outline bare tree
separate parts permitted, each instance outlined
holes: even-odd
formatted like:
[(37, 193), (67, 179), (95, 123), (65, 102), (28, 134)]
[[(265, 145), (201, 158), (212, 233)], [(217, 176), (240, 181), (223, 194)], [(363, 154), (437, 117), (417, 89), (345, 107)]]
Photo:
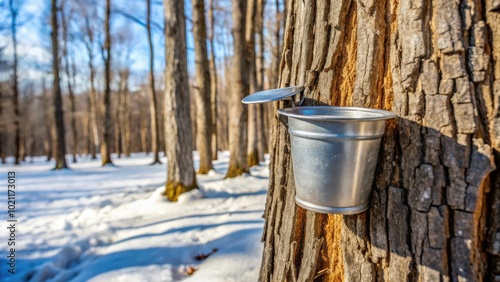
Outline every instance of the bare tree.
[[(7, 126), (6, 121), (6, 117), (4, 117), (4, 106), (5, 100), (4, 102), (5, 97), (4, 90), (5, 92), (4, 85), (5, 85), (4, 81), (0, 81), (0, 162), (5, 165), (6, 161), (6, 153), (7, 149), (6, 134)], [(0, 73), (7, 68), (7, 64), (4, 58), (4, 47), (0, 45)], [(0, 31), (2, 30), (0, 27)]]
[(194, 89), (197, 109), (196, 121), (197, 125), (197, 150), (199, 151), (200, 157), (198, 173), (202, 174), (206, 174), (209, 170), (213, 169), (212, 161), (212, 136), (211, 132), (212, 126), (211, 97), (211, 82), (209, 65), (207, 51), (205, 13), (205, 9), (204, 0), (192, 0), (193, 12), (193, 31), (195, 47), (196, 67), (196, 85)]
[(157, 100), (155, 90), (154, 65), (154, 52), (152, 39), (151, 26), (151, 0), (146, 0), (147, 9), (146, 23), (146, 27), (148, 40), (149, 54), (150, 54), (149, 61), (149, 86), (150, 104), (151, 126), (151, 141), (153, 156), (153, 164), (161, 163), (159, 159), (159, 127), (157, 109)]
[(104, 30), (105, 28), (105, 40), (104, 45), (102, 48), (102, 55), (105, 67), (105, 74), (104, 78), (105, 82), (104, 99), (104, 113), (103, 140), (101, 143), (101, 162), (103, 166), (108, 164), (112, 164), (110, 155), (111, 135), (113, 126), (113, 122), (111, 116), (111, 91), (110, 87), (111, 81), (111, 43), (110, 24), (111, 4), (111, 0), (106, 0), (105, 15)]
[[(258, 52), (255, 57), (256, 63), (256, 71), (258, 90), (263, 90), (264, 88), (265, 69), (264, 60), (265, 43), (264, 42), (264, 12), (266, 4), (266, 0), (257, 0), (255, 24), (257, 39), (257, 46)], [(257, 104), (256, 107), (256, 114), (257, 146), (257, 153), (258, 161), (264, 161), (264, 153), (266, 149), (267, 140), (266, 133), (265, 122), (264, 120), (268, 118), (265, 114), (265, 109), (263, 104)]]
[(216, 59), (214, 45), (215, 19), (214, 21), (214, 8), (215, 10), (214, 0), (209, 0), (208, 20), (210, 27), (208, 37), (210, 44), (210, 57), (209, 61), (211, 88), (210, 96), (211, 110), (211, 128), (212, 156), (212, 160), (216, 160), (218, 151), (217, 132), (217, 121), (218, 117), (217, 110), (217, 100), (218, 84), (216, 64)]
[(80, 29), (83, 30), (81, 37), (84, 43), (88, 58), (89, 78), (90, 85), (89, 106), (90, 120), (92, 132), (91, 137), (93, 145), (91, 148), (91, 159), (97, 159), (96, 155), (99, 150), (100, 138), (98, 122), (97, 97), (97, 93), (95, 87), (95, 79), (96, 71), (94, 65), (94, 45), (96, 37), (96, 31), (93, 23), (96, 19), (97, 15), (95, 9), (97, 5), (94, 1), (84, 0), (78, 0), (78, 9), (81, 13), (82, 23)]
[(229, 102), (230, 106), (229, 113), (229, 144), (230, 158), (228, 171), (226, 177), (235, 177), (243, 173), (248, 172), (247, 149), (247, 138), (248, 108), (241, 103), (241, 99), (249, 94), (248, 73), (247, 48), (245, 41), (246, 11), (247, 0), (232, 0), (233, 35), (234, 55), (233, 59), (232, 84), (232, 91)]
[(131, 142), (130, 119), (130, 101), (128, 84), (129, 76), (130, 72), (128, 68), (124, 67), (119, 72), (119, 95), (121, 96), (119, 106), (119, 119), (121, 135), (121, 142), (125, 156), (130, 158), (131, 150)]
[(51, 30), (53, 65), (52, 67), (53, 71), (54, 115), (55, 119), (56, 137), (56, 144), (55, 161), (56, 159), (55, 169), (62, 169), (67, 168), (67, 165), (65, 157), (66, 151), (65, 137), (64, 120), (63, 105), (60, 84), (60, 75), (59, 68), (60, 64), (59, 60), (58, 31), (58, 17), (57, 10), (58, 12), (57, 0), (52, 0), (51, 4), (51, 20), (52, 32)]
[(14, 116), (14, 164), (18, 165), (20, 163), (21, 153), (21, 137), (20, 122), (19, 99), (19, 91), (18, 70), (19, 66), (18, 51), (17, 33), (18, 23), (18, 17), (22, 3), (22, 1), (18, 0), (9, 0), (8, 4), (11, 19), (10, 23), (11, 39), (12, 39), (13, 55), (12, 70), (13, 68), (12, 79), (12, 93)]
[(113, 66), (116, 71), (117, 78), (116, 83), (118, 92), (116, 96), (115, 119), (116, 128), (115, 133), (115, 152), (119, 158), (123, 152), (126, 157), (130, 156), (130, 133), (129, 88), (130, 67), (131, 63), (130, 59), (132, 50), (134, 34), (129, 29), (128, 25), (123, 25), (120, 30), (116, 31), (113, 38), (114, 54)]
[[(304, 210), (294, 203), (295, 191), (289, 136), (285, 124), (274, 117), (270, 185), (265, 214), (264, 251), (259, 281), (495, 281), (500, 273), (500, 213), (500, 172), (499, 168), (500, 136), (499, 107), (493, 101), (500, 98), (500, 33), (499, 2), (415, 1), (339, 1), (332, 7), (332, 1), (288, 1), (284, 43), (280, 69), (280, 86), (305, 85), (304, 95), (308, 104), (380, 108), (393, 111), (398, 117), (389, 123), (379, 154), (376, 176), (372, 185), (370, 210), (357, 215), (326, 215)], [(285, 102), (278, 102), (279, 109), (290, 105)]]
[[(248, 0), (246, 30), (246, 42), (249, 61), (249, 91), (252, 93), (262, 90), (259, 83), (257, 75), (255, 43), (255, 37), (257, 25), (256, 21), (257, 19), (257, 0)], [(249, 166), (259, 165), (258, 154), (258, 118), (257, 113), (258, 109), (258, 105), (248, 105), (248, 143), (247, 147), (248, 161)]]
[[(5, 120), (3, 110), (4, 105), (3, 107), (4, 100), (3, 102), (4, 96), (2, 87), (0, 84), (0, 160), (2, 164), (6, 164), (6, 142), (5, 137), (6, 125), (4, 121)], [(0, 64), (2, 63), (0, 60)]]
[(180, 194), (195, 189), (197, 185), (195, 173), (193, 165), (192, 144), (191, 122), (189, 106), (189, 99), (190, 101), (186, 53), (186, 33), (184, 9), (184, 1), (176, 1), (164, 0), (165, 28), (166, 67), (165, 76), (165, 129), (166, 151), (168, 160), (167, 171), (168, 175), (167, 178), (165, 194), (170, 201), (176, 201)]
[[(131, 124), (130, 103), (130, 99), (128, 85), (128, 81), (127, 83), (123, 89), (123, 93), (125, 96), (124, 103), (123, 107), (125, 115), (124, 118), (124, 152), (126, 157), (130, 157), (132, 151), (131, 132)], [(129, 73), (127, 71), (126, 76), (127, 77), (123, 79), (127, 82), (128, 80)]]
[(63, 43), (62, 56), (64, 60), (64, 69), (66, 76), (66, 80), (70, 102), (71, 132), (72, 140), (71, 149), (73, 157), (73, 163), (77, 162), (76, 158), (78, 145), (78, 138), (75, 113), (76, 114), (75, 100), (73, 88), (73, 81), (75, 77), (74, 68), (70, 62), (70, 56), (74, 55), (69, 52), (69, 35), (70, 31), (69, 28), (69, 24), (72, 19), (71, 10), (66, 8), (63, 3), (61, 6), (61, 18)]

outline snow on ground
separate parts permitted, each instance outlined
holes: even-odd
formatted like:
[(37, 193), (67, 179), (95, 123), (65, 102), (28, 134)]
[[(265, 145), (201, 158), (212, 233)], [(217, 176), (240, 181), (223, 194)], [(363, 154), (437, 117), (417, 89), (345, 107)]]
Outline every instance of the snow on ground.
[[(137, 153), (130, 158), (114, 159), (115, 166), (101, 167), (99, 161), (81, 158), (77, 164), (71, 164), (71, 170), (51, 171), (55, 164), (36, 157), (33, 162), (16, 167), (10, 165), (0, 165), (0, 185), (5, 192), (7, 186), (7, 171), (16, 170), (16, 258), (16, 275), (9, 274), (7, 264), (7, 195), (3, 193), (0, 232), (0, 281), (230, 281), (257, 281), (262, 249), (260, 240), (263, 226), (263, 215), (268, 179), (267, 165), (251, 168), (251, 174), (232, 179), (223, 179), (228, 162), (228, 153), (222, 153), (214, 164), (215, 170), (204, 176), (198, 176), (198, 183), (202, 188), (183, 195), (177, 203), (168, 202), (162, 195), (166, 175), (165, 158), (161, 159), (164, 165), (149, 165), (152, 157)], [(208, 258), (198, 261), (195, 257), (209, 254)]]

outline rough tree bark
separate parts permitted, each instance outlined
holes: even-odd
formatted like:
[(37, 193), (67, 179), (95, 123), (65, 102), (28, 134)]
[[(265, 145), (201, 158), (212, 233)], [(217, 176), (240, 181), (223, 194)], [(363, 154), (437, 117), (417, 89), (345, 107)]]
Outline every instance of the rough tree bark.
[(59, 60), (58, 29), (57, 0), (51, 0), (51, 25), (52, 27), (51, 36), (53, 64), (52, 68), (53, 70), (53, 93), (55, 125), (56, 134), (55, 135), (56, 148), (55, 153), (55, 162), (56, 160), (55, 170), (67, 168), (67, 165), (65, 157), (66, 151), (64, 122), (63, 103), (60, 85), (60, 75), (59, 68), (60, 64)]
[(147, 8), (146, 27), (148, 38), (148, 46), (150, 55), (149, 60), (149, 88), (150, 105), (151, 127), (151, 142), (153, 157), (153, 164), (160, 164), (159, 153), (159, 146), (160, 142), (158, 117), (157, 110), (157, 100), (155, 90), (154, 65), (154, 52), (152, 39), (151, 28), (151, 0), (146, 1)]
[(191, 130), (185, 130), (191, 128), (190, 105), (190, 99), (188, 79), (186, 51), (186, 33), (184, 9), (184, 1), (176, 1), (164, 0), (165, 26), (165, 40), (166, 60), (165, 83), (165, 128), (166, 154), (168, 159), (167, 172), (167, 178), (165, 194), (169, 200), (176, 201), (180, 194), (191, 190), (197, 188), (196, 176), (193, 165), (193, 157), (192, 153), (193, 149), (192, 134)]
[[(484, 37), (491, 42), (489, 51), (485, 40), (481, 42), (483, 47), (475, 50), (482, 51), (486, 50), (483, 63), (488, 71), (488, 63), (493, 63), (490, 67), (494, 72), (486, 76), (485, 79), (489, 79), (493, 82), (489, 86), (493, 93), (493, 108), (496, 109), (490, 117), (494, 117), (490, 122), (492, 133), (491, 142), (493, 145), (496, 168), (500, 168), (500, 117), (499, 113), (500, 99), (500, 1), (487, 1), (484, 12), (486, 15), (486, 25), (488, 29), (482, 23), (480, 32), (487, 30), (490, 32)], [(492, 197), (487, 197), (487, 204), (492, 207), (491, 213), (487, 213), (486, 222), (489, 224), (488, 233), (486, 237), (487, 247), (487, 257), (491, 258), (488, 262), (489, 271), (491, 274), (490, 279), (494, 278), (498, 280), (500, 276), (500, 188), (500, 173), (496, 172), (491, 179), (492, 185)], [(491, 62), (487, 61), (489, 53)], [(488, 85), (484, 86), (488, 91)]]
[(10, 26), (13, 50), (13, 62), (12, 66), (13, 70), (12, 77), (12, 92), (14, 119), (14, 164), (17, 165), (20, 163), (21, 153), (21, 136), (20, 121), (19, 98), (19, 93), (18, 70), (19, 64), (17, 44), (17, 33), (18, 23), (17, 19), (20, 7), (20, 2), (16, 0), (9, 0), (9, 10), (11, 19)]
[(247, 49), (245, 41), (246, 12), (247, 4), (247, 0), (232, 0), (232, 18), (233, 26), (232, 30), (233, 38), (234, 54), (232, 64), (232, 92), (229, 96), (229, 146), (230, 158), (228, 170), (226, 176), (228, 178), (238, 176), (249, 171), (247, 157), (247, 138), (248, 110), (241, 102), (244, 97), (248, 95), (249, 90)]
[[(499, 104), (500, 100), (500, 31), (499, 2), (485, 4), (477, 1), (413, 1), (409, 0), (373, 1), (334, 1), (290, 0), (288, 6), (279, 86), (304, 85), (307, 105), (348, 105), (387, 109), (397, 114), (397, 119), (389, 123), (381, 148), (371, 199), (371, 208), (362, 214), (350, 216), (317, 214), (297, 207), (294, 202), (295, 190), (286, 121), (275, 114), (272, 137), (270, 184), (265, 214), (266, 222), (263, 238), (265, 245), (259, 281), (494, 281), (500, 273), (498, 256), (500, 252), (500, 214), (499, 171), (495, 170), (494, 161), (499, 165), (500, 136)], [(278, 108), (291, 107), (290, 102), (278, 102)]]
[(104, 93), (104, 112), (103, 135), (103, 139), (101, 143), (101, 162), (103, 166), (108, 164), (112, 164), (111, 157), (110, 158), (111, 133), (113, 127), (111, 115), (111, 91), (110, 87), (111, 81), (111, 45), (110, 24), (111, 4), (111, 0), (106, 0), (105, 17), (104, 30), (105, 28), (105, 40), (104, 45), (102, 49), (102, 55), (104, 62), (105, 66), (104, 79), (105, 86)]
[(196, 85), (194, 90), (195, 94), (197, 111), (196, 120), (197, 125), (196, 146), (200, 156), (198, 174), (206, 174), (209, 170), (213, 169), (212, 160), (212, 135), (211, 131), (212, 127), (211, 96), (211, 82), (210, 73), (207, 50), (207, 41), (205, 18), (205, 9), (204, 0), (192, 0), (193, 14), (193, 32), (195, 47), (196, 69)]
[(212, 160), (217, 160), (218, 156), (217, 155), (219, 149), (217, 139), (217, 120), (218, 116), (217, 109), (217, 104), (218, 80), (216, 66), (216, 59), (214, 47), (214, 32), (215, 28), (214, 11), (215, 7), (214, 0), (209, 0), (208, 20), (210, 27), (208, 38), (210, 43), (210, 58), (209, 60), (211, 87), (210, 101), (211, 105), (211, 128), (212, 156)]

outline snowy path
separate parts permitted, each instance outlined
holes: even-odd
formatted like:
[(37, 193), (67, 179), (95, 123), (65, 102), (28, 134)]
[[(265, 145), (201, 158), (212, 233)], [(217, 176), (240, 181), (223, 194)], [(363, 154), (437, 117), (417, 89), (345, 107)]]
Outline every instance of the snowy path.
[[(165, 179), (165, 165), (150, 166), (151, 157), (139, 154), (127, 159), (114, 159), (116, 166), (101, 168), (98, 161), (83, 159), (69, 171), (49, 171), (54, 166), (40, 158), (33, 163), (20, 166), (0, 165), (0, 182), (6, 190), (7, 172), (14, 169), (17, 173), (16, 216), (18, 221), (16, 232), (16, 275), (7, 273), (6, 261), (7, 237), (6, 197), (2, 200), (5, 211), (1, 211), (0, 256), (0, 281), (116, 281), (257, 281), (262, 249), (260, 241), (263, 225), (262, 217), (268, 180), (267, 166), (253, 167), (250, 175), (227, 180), (222, 180), (229, 156), (225, 152), (215, 164), (215, 170), (210, 175), (197, 177), (205, 198), (199, 199), (200, 192), (196, 191), (182, 197), (178, 203), (170, 203), (161, 196)], [(204, 260), (196, 261), (195, 256), (211, 253), (214, 249), (218, 250)], [(191, 275), (186, 274), (193, 266), (197, 270)]]

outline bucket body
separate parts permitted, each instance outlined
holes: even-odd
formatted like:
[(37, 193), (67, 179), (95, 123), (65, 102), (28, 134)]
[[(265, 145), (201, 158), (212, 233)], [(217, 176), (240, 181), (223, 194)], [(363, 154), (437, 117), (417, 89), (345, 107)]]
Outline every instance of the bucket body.
[(394, 117), (393, 113), (375, 109), (348, 107), (316, 106), (306, 106), (278, 110), (280, 114), (288, 116), (288, 129), (291, 141), (291, 150), (296, 190), (296, 201), (298, 205), (310, 210), (322, 213), (355, 214), (365, 211), (369, 206), (369, 198), (377, 161), (381, 139), (384, 133), (386, 120)]

